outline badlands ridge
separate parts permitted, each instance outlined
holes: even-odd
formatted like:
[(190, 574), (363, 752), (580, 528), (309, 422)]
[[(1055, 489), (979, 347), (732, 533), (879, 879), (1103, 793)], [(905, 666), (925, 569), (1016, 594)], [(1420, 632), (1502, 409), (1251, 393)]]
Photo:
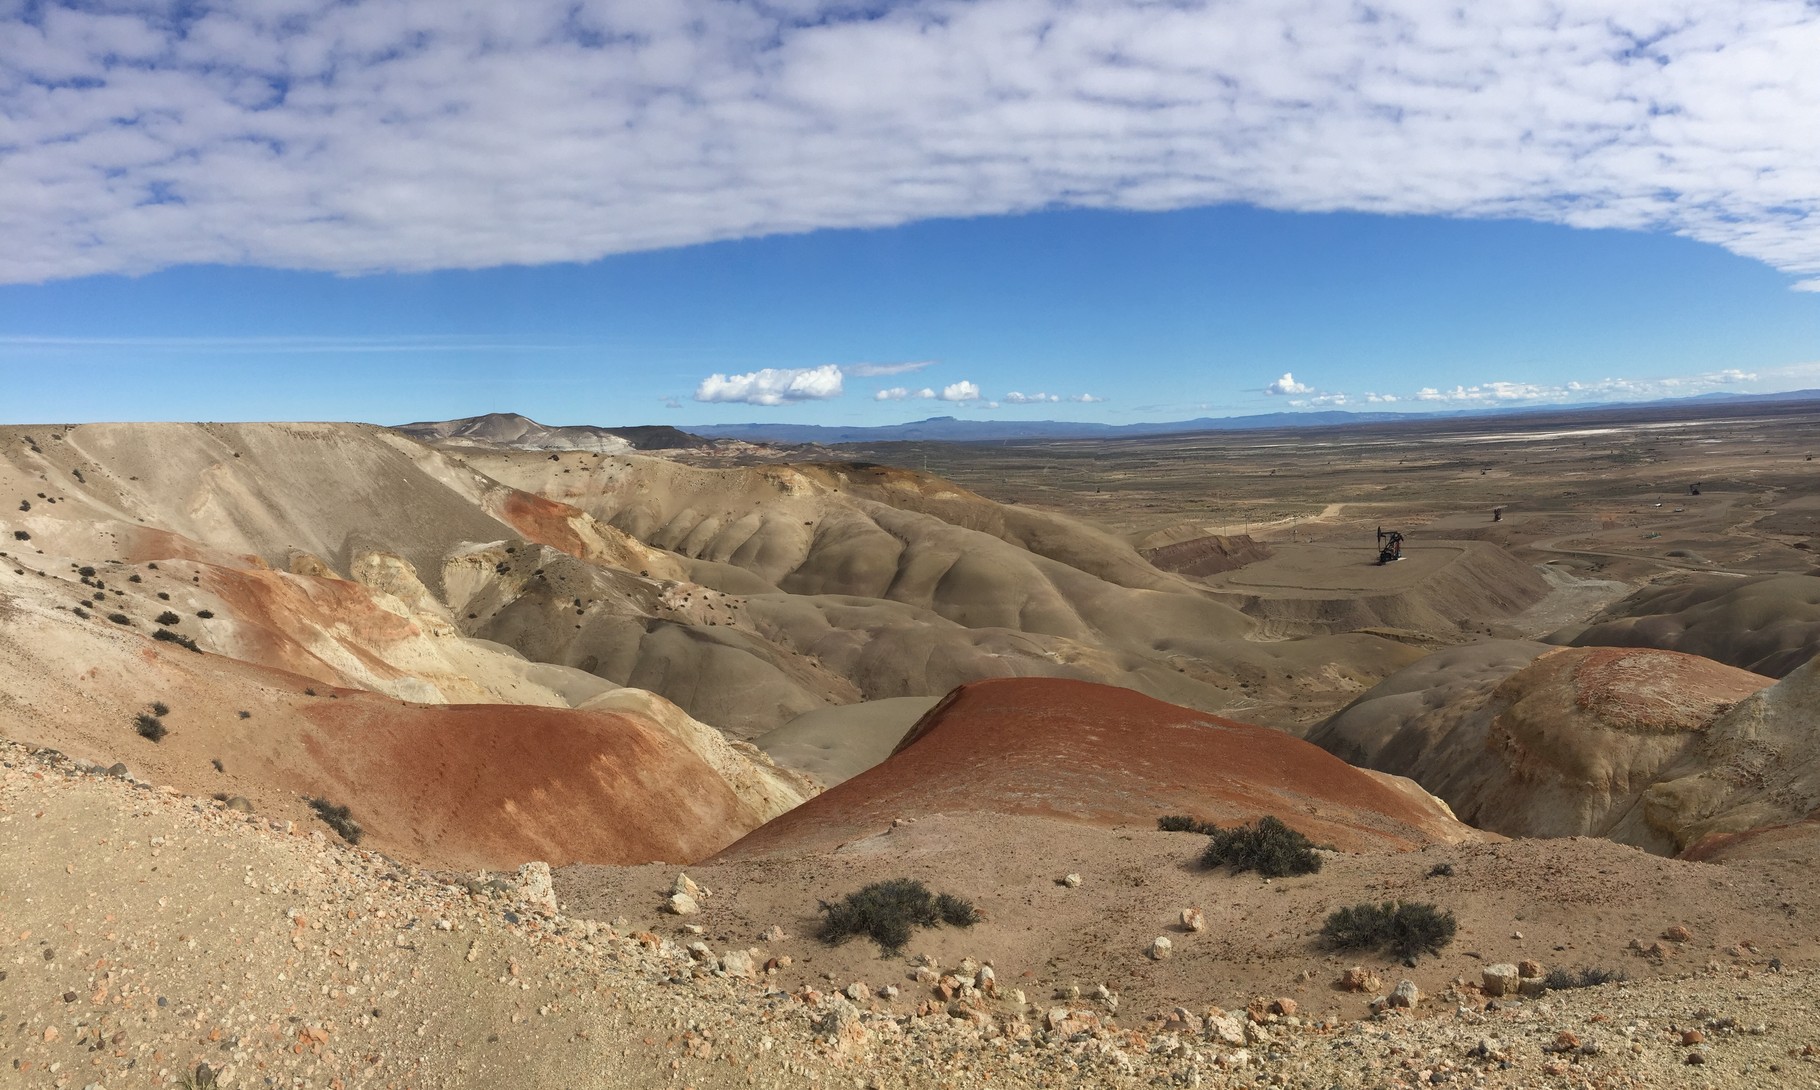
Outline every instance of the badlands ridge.
[[(700, 449), (672, 429), (549, 429), (515, 417), (393, 430), (353, 424), (191, 424), (0, 428), (0, 730), (6, 740), (0, 998), (9, 1070), (24, 1086), (153, 1085), (200, 1077), (237, 1085), (816, 1085), (856, 1077), (883, 1085), (1245, 1084), (1381, 1085), (1395, 1078), (1639, 1082), (1685, 1071), (1762, 1086), (1811, 1061), (1808, 1021), (1683, 1012), (1697, 992), (1758, 1012), (1812, 988), (1820, 712), (1820, 576), (1790, 569), (1603, 582), (1539, 564), (1510, 541), (1443, 521), (1401, 562), (1380, 568), (1352, 534), (1113, 531), (1059, 510), (998, 502), (938, 476), (820, 453)], [(920, 933), (902, 956), (814, 941), (819, 902), (905, 875), (973, 900), (981, 922)], [(1435, 901), (1459, 919), (1456, 941), (1415, 964), (1323, 950), (1316, 933), (1335, 907), (1388, 900)], [(1325, 849), (1319, 874), (1268, 881), (1195, 867), (1202, 838), (1155, 827), (1169, 813), (1229, 827), (1274, 814)], [(1482, 968), (1522, 960), (1622, 970), (1631, 982), (1487, 1009)], [(1350, 966), (1430, 997), (1372, 1018), (1371, 995), (1334, 985)], [(1592, 1050), (1527, 1040), (1544, 1029), (1608, 1041)], [(354, 847), (317, 815), (339, 805), (359, 828)], [(691, 912), (666, 914), (666, 898), (693, 885)]]

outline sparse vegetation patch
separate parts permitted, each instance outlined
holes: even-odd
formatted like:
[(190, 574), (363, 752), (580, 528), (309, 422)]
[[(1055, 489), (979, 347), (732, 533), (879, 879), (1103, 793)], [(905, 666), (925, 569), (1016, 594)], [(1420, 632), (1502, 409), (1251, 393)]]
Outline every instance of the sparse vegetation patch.
[(922, 882), (910, 879), (893, 879), (870, 884), (834, 903), (823, 901), (819, 906), (824, 918), (818, 937), (837, 946), (858, 934), (873, 939), (887, 956), (899, 953), (917, 927), (933, 927), (943, 923), (967, 928), (981, 919), (971, 902), (951, 894), (934, 895)]
[(140, 736), (155, 743), (160, 742), (169, 732), (158, 716), (146, 713), (139, 713), (135, 718), (135, 729)]
[(1599, 986), (1610, 983), (1625, 983), (1629, 978), (1622, 969), (1608, 969), (1593, 967), (1582, 967), (1576, 970), (1558, 968), (1550, 971), (1543, 980), (1550, 990), (1567, 990)]
[(1409, 959), (1422, 954), (1436, 954), (1453, 939), (1458, 924), (1453, 914), (1429, 903), (1408, 903), (1386, 902), (1381, 904), (1363, 903), (1339, 909), (1328, 916), (1322, 928), (1321, 938), (1328, 947), (1341, 951), (1386, 950), (1398, 958)]
[(1204, 867), (1229, 866), (1234, 874), (1254, 869), (1267, 878), (1313, 874), (1321, 869), (1322, 861), (1311, 841), (1272, 815), (1265, 815), (1252, 824), (1231, 829), (1212, 829), (1211, 839), (1200, 860)]
[(201, 653), (200, 647), (190, 638), (165, 628), (160, 628), (153, 633), (154, 640), (174, 643), (196, 653)]
[(351, 818), (351, 812), (348, 806), (334, 804), (325, 799), (313, 797), (307, 800), (308, 804), (318, 817), (331, 827), (348, 843), (358, 845), (363, 835), (363, 828)]

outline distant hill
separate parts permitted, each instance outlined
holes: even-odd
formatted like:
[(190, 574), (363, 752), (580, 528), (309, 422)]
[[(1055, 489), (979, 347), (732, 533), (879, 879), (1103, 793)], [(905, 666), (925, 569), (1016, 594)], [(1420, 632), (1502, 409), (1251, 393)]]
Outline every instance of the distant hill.
[(1587, 417), (1629, 413), (1641, 409), (1679, 406), (1691, 410), (1820, 400), (1820, 390), (1800, 390), (1769, 394), (1711, 394), (1646, 402), (1482, 408), (1435, 412), (1354, 412), (1350, 411), (1278, 412), (1240, 416), (1120, 425), (1064, 421), (963, 420), (949, 415), (895, 425), (845, 427), (767, 422), (691, 425), (688, 433), (712, 439), (736, 439), (758, 443), (839, 445), (893, 442), (961, 442), (1148, 437), (1216, 431), (1290, 429), (1333, 426), (1412, 423), (1517, 416)]
[(491, 413), (483, 416), (436, 422), (418, 422), (400, 426), (394, 429), (421, 440), (455, 440), (528, 450), (582, 450), (611, 452), (633, 450), (682, 449), (708, 445), (706, 440), (673, 427), (648, 425), (611, 428), (591, 426), (545, 426), (516, 413)]

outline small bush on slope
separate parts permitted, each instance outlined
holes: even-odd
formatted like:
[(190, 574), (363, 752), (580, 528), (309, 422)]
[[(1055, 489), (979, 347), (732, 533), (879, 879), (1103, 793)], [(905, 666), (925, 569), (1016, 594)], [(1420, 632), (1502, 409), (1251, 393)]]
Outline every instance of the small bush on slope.
[(1386, 902), (1382, 904), (1362, 903), (1337, 910), (1326, 918), (1321, 934), (1326, 945), (1339, 950), (1386, 949), (1398, 958), (1407, 959), (1423, 954), (1435, 954), (1452, 940), (1457, 929), (1457, 922), (1453, 914), (1428, 903), (1406, 903)]
[(837, 945), (856, 935), (865, 935), (873, 939), (884, 954), (893, 955), (902, 950), (916, 927), (932, 927), (944, 922), (957, 926), (970, 926), (981, 918), (969, 902), (949, 894), (934, 896), (922, 882), (908, 879), (894, 879), (870, 884), (836, 903), (820, 902), (824, 918), (818, 937), (828, 943)]
[(1251, 869), (1271, 878), (1317, 873), (1321, 868), (1322, 861), (1311, 841), (1273, 816), (1265, 815), (1251, 825), (1228, 829), (1214, 829), (1211, 834), (1212, 839), (1201, 857), (1202, 865), (1208, 867), (1229, 866), (1235, 874)]
[(351, 819), (351, 812), (349, 806), (332, 804), (327, 799), (313, 797), (306, 800), (316, 815), (338, 833), (348, 843), (358, 845), (364, 832), (360, 825)]
[(168, 734), (168, 730), (157, 716), (141, 713), (135, 717), (135, 729), (140, 736), (155, 743), (160, 741)]

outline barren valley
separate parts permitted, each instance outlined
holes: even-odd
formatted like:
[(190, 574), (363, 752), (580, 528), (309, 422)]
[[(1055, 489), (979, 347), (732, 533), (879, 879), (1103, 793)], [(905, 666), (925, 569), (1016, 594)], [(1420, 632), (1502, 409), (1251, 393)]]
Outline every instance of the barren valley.
[[(1633, 409), (1090, 442), (768, 447), (654, 429), (549, 428), (508, 416), (389, 429), (357, 424), (102, 424), (0, 428), (0, 1067), (19, 1087), (920, 1086), (1804, 1086), (1818, 1084), (1820, 713), (1820, 463), (1811, 460), (1820, 404), (1685, 404)], [(819, 938), (851, 894), (908, 879), (952, 898), (903, 943)], [(1271, 874), (1202, 862), (1207, 846), (1269, 817), (1303, 838), (1312, 872)], [(1450, 924), (1411, 948), (1337, 940), (1332, 915), (1359, 906), (1433, 906)], [(1381, 531), (1403, 534), (1401, 558), (1380, 564)]]

